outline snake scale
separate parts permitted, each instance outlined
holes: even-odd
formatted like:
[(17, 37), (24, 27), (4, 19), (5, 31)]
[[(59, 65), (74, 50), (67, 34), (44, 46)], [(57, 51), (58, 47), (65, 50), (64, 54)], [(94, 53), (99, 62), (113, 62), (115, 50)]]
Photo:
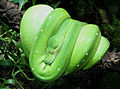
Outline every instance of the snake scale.
[(34, 76), (39, 80), (44, 82), (48, 82), (53, 81), (57, 79), (63, 75), (66, 75), (79, 70), (85, 70), (90, 68), (94, 65), (99, 62), (102, 57), (106, 52), (109, 47), (110, 43), (109, 42), (105, 37), (101, 36), (101, 33), (98, 26), (93, 24), (87, 24), (86, 22), (82, 22), (72, 19), (66, 10), (62, 8), (58, 8), (54, 9), (50, 6), (41, 4), (42, 5), (36, 5), (31, 7), (25, 12), (21, 21), (20, 30), (20, 37), (23, 49), (29, 61), (30, 68)]

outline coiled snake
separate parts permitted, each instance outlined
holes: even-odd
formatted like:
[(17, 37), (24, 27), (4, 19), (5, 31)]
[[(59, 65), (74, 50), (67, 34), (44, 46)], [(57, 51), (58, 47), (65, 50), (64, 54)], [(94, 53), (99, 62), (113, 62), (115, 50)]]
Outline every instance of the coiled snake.
[(23, 49), (26, 55), (29, 60), (30, 67), (32, 72), (37, 79), (46, 82), (52, 81), (58, 79), (60, 76), (69, 74), (80, 69), (83, 70), (87, 69), (91, 67), (95, 64), (98, 63), (109, 47), (110, 44), (108, 40), (102, 36), (98, 26), (93, 24), (89, 24), (72, 19), (71, 18), (67, 11), (61, 8), (54, 9), (51, 7), (47, 5), (37, 5), (32, 7), (31, 7), (27, 10), (23, 16), (20, 27), (20, 36)]

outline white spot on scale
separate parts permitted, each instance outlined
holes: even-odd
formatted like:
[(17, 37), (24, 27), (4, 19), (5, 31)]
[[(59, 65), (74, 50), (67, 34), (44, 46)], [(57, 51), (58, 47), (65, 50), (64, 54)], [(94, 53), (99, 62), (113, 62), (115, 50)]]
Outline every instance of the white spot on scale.
[(79, 67), (79, 64), (76, 66)]
[(84, 59), (83, 62), (85, 61)]
[(60, 69), (61, 68), (56, 69), (59, 71)]
[(95, 34), (98, 35), (98, 33)]
[(99, 59), (101, 59), (100, 57)]
[(34, 68), (31, 69), (34, 70)]
[(88, 55), (88, 53), (85, 54)]
[(39, 50), (37, 50), (37, 53), (39, 53)]
[(43, 32), (43, 29), (41, 29), (41, 32)]

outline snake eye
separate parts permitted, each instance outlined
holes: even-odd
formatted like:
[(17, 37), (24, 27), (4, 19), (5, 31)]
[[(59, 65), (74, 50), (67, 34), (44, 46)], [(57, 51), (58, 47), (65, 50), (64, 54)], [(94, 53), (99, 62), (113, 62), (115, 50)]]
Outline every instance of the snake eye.
[(54, 52), (54, 50), (50, 50), (50, 54), (53, 54)]

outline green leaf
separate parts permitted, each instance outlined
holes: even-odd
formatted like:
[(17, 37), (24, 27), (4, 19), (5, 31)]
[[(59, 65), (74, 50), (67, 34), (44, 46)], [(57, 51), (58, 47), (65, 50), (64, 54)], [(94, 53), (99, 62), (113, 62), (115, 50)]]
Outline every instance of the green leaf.
[(37, 0), (32, 0), (33, 5), (35, 5), (36, 1)]
[(0, 87), (0, 89), (12, 89), (8, 87), (2, 88)]
[(15, 58), (13, 58), (8, 54), (7, 53), (8, 58), (15, 63), (16, 63), (14, 59)]
[(21, 11), (22, 7), (28, 0), (8, 0), (14, 3), (19, 3), (19, 11)]
[(15, 85), (16, 83), (16, 81), (12, 79), (8, 79), (4, 81), (3, 84), (8, 84)]
[(19, 0), (19, 11), (21, 11), (22, 7), (28, 0)]
[(13, 70), (12, 75), (13, 79), (16, 79), (15, 75), (16, 76), (19, 72), (20, 74), (21, 70), (17, 70), (15, 73)]
[(9, 67), (13, 65), (14, 64), (10, 61), (12, 60), (0, 60), (0, 66), (7, 67)]
[(8, 0), (14, 3), (19, 3), (19, 0)]
[(13, 38), (12, 41), (16, 47), (21, 48), (22, 50), (22, 46), (21, 43), (16, 42)]

